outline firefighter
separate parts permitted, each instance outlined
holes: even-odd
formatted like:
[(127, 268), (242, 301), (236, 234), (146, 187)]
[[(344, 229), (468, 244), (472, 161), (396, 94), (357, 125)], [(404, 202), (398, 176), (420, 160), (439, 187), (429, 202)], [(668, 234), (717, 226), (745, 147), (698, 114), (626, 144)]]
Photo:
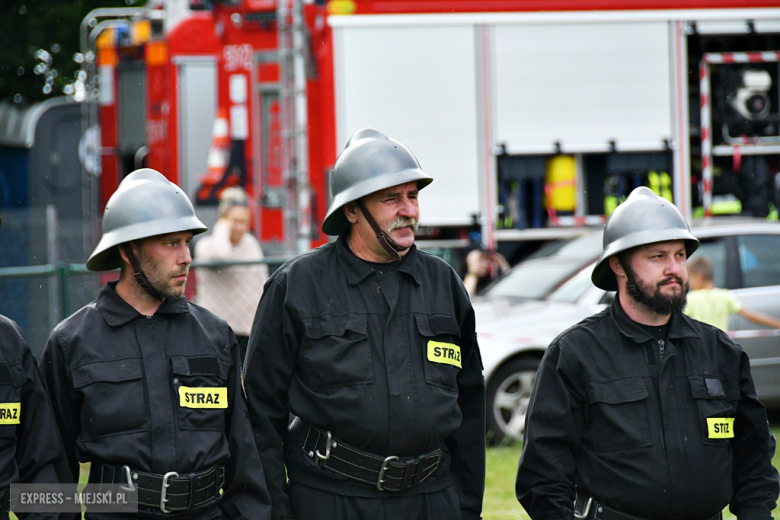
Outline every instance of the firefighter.
[(739, 519), (770, 519), (778, 493), (778, 475), (771, 462), (776, 441), (768, 426), (765, 409), (757, 399), (747, 354), (721, 331), (682, 314), (689, 282), (685, 261), (700, 245), (675, 205), (640, 186), (613, 212), (604, 229), (604, 250), (591, 275), (595, 286), (618, 293), (610, 307), (572, 327), (552, 341), (541, 364), (530, 402), (516, 484), (516, 495), (532, 519), (573, 517), (583, 520), (692, 520), (719, 519), (726, 504)]
[(42, 375), (50, 393), (73, 476), (78, 476), (79, 463), (91, 462), (89, 483), (120, 483), (138, 489), (138, 517), (259, 519), (270, 518), (270, 506), (261, 464), (252, 437), (240, 375), (238, 342), (226, 322), (211, 312), (188, 302), (183, 295), (191, 259), (189, 245), (192, 235), (206, 230), (183, 191), (153, 169), (140, 169), (127, 176), (109, 200), (103, 217), (103, 236), (87, 263), (88, 270), (103, 271), (120, 268), (119, 281), (106, 283), (95, 300), (58, 325), (51, 334), (41, 360)]
[[(289, 261), (270, 277), (257, 310), (246, 359), (245, 382), (250, 416), (271, 496), (274, 518), (304, 520), (480, 519), (484, 480), (485, 446), (484, 388), (473, 310), (463, 285), (454, 270), (438, 258), (420, 251), (413, 245), (419, 216), (418, 192), (432, 181), (406, 146), (368, 127), (354, 134), (337, 160), (331, 178), (333, 200), (322, 224), (322, 231), (339, 239)], [(288, 431), (288, 413), (296, 416)]]
[[(0, 450), (0, 515), (9, 519), (9, 508), (13, 505), (10, 500), (10, 485), (18, 483), (48, 484), (62, 482), (74, 482), (67, 469), (67, 464), (50, 403), (41, 381), (36, 362), (19, 327), (13, 320), (0, 315), (0, 436), (3, 440)], [(57, 514), (28, 514), (25, 518), (57, 518)]]

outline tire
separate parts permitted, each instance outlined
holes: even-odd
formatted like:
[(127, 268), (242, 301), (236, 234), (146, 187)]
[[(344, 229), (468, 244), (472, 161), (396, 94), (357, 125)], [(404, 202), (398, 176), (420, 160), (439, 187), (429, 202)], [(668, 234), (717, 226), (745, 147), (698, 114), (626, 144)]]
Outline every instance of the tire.
[(492, 444), (501, 444), (522, 440), (525, 423), (525, 418), (538, 367), (540, 363), (539, 358), (525, 357), (510, 360), (500, 367), (493, 375), (488, 383), (486, 399), (486, 420), (488, 432), (488, 441)]

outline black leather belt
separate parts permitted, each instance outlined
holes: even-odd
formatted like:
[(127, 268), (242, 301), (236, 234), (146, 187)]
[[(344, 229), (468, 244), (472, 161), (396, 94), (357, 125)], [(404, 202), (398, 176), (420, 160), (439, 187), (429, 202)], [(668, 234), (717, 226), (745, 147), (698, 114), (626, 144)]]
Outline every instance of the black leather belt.
[(419, 484), (436, 471), (442, 458), (441, 448), (423, 455), (410, 457), (388, 456), (386, 457), (369, 453), (349, 446), (334, 437), (331, 432), (324, 432), (313, 426), (307, 425), (300, 419), (296, 418), (290, 428), (290, 435), (317, 467), (324, 468), (357, 481), (374, 486), (380, 491), (403, 492)]
[(137, 487), (139, 508), (155, 509), (167, 513), (190, 511), (219, 500), (225, 481), (225, 466), (216, 466), (204, 472), (182, 475), (175, 472), (169, 472), (163, 475), (144, 472), (132, 469), (128, 466), (116, 466), (105, 463), (93, 462), (90, 472), (89, 483), (130, 485)]
[[(578, 493), (575, 498), (574, 507), (574, 516), (575, 520), (645, 520), (642, 518), (613, 509), (600, 503), (593, 498), (582, 495)], [(707, 520), (721, 520), (722, 514), (718, 513)]]

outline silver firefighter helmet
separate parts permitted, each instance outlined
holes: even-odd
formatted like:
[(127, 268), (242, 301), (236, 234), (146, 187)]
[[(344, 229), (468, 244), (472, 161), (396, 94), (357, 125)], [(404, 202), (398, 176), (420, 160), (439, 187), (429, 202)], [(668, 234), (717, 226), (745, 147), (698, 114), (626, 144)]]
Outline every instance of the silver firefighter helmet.
[(330, 180), (332, 201), (322, 224), (322, 231), (329, 235), (337, 235), (350, 224), (341, 208), (348, 203), (375, 192), (409, 182), (416, 181), (418, 189), (422, 189), (433, 181), (421, 168), (415, 156), (401, 143), (372, 128), (364, 128), (354, 133), (337, 159)]
[(699, 240), (691, 233), (687, 222), (677, 207), (665, 198), (657, 196), (648, 187), (638, 187), (631, 192), (626, 200), (615, 209), (606, 223), (603, 238), (603, 252), (595, 266), (592, 275), (592, 282), (599, 288), (610, 291), (617, 290), (617, 281), (608, 262), (609, 257), (637, 246), (669, 240), (684, 240), (688, 257), (699, 247)]
[(193, 205), (182, 189), (153, 169), (144, 168), (132, 172), (123, 179), (115, 193), (109, 198), (104, 212), (102, 224), (102, 237), (97, 246), (87, 261), (87, 269), (94, 271), (104, 271), (120, 267), (120, 255), (117, 246), (123, 243), (158, 235), (182, 231), (192, 231), (195, 235), (208, 229), (196, 216)]

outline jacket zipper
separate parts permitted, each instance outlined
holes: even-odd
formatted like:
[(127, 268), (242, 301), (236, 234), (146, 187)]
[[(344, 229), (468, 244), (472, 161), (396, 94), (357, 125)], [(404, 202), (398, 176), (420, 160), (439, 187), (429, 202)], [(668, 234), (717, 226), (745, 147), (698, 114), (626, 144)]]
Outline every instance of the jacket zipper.
[[(661, 368), (662, 372), (664, 364), (665, 344), (665, 340), (658, 340), (659, 349), (659, 353)], [(660, 435), (661, 442), (662, 446), (662, 449), (666, 449), (665, 441), (665, 437), (663, 428), (661, 428)], [(661, 399), (661, 406), (663, 409), (663, 404)], [(659, 385), (660, 383), (660, 376), (659, 378)]]

